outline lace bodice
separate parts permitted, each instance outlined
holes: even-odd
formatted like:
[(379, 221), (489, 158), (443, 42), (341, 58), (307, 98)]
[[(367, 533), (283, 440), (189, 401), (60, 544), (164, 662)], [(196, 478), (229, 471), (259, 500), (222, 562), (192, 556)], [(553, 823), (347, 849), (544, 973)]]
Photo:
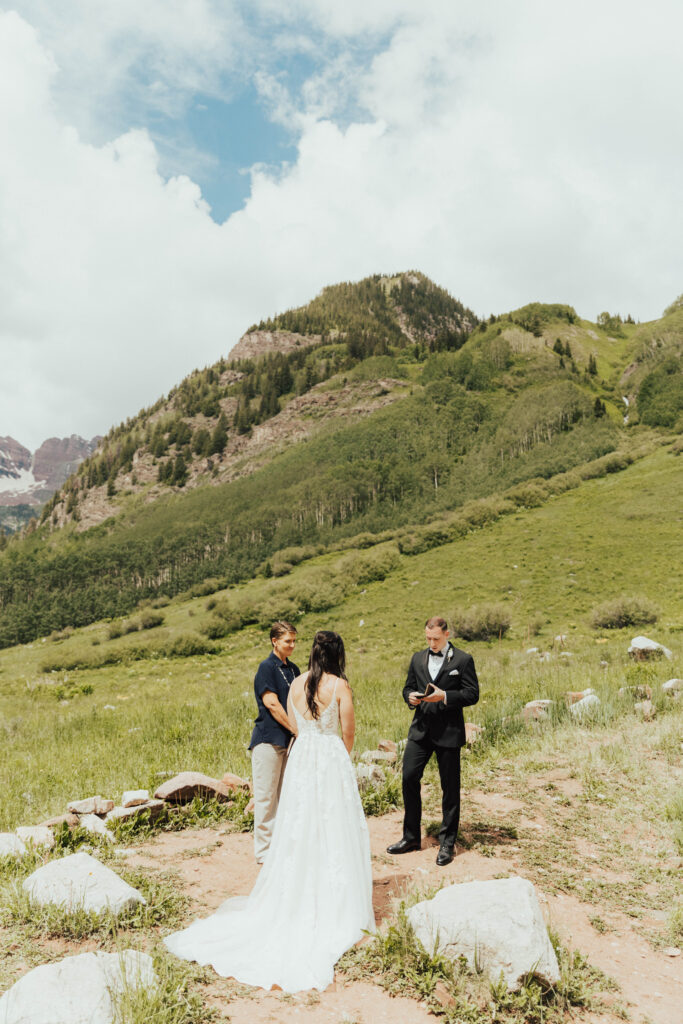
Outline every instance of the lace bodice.
[(299, 736), (311, 734), (337, 735), (339, 722), (338, 703), (336, 697), (338, 679), (334, 687), (331, 700), (322, 711), (318, 719), (314, 719), (303, 716), (292, 701), (292, 705), (294, 710)]

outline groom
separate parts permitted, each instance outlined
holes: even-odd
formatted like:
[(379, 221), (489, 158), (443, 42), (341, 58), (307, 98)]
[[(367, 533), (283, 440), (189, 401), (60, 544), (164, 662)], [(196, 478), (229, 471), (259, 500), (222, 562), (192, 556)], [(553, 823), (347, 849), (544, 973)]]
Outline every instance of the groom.
[[(404, 700), (415, 712), (409, 731), (403, 761), (404, 826), (402, 839), (386, 848), (389, 854), (400, 854), (421, 848), (421, 778), (432, 753), (436, 754), (442, 789), (442, 824), (439, 836), (440, 846), (436, 861), (440, 867), (452, 862), (459, 823), (460, 803), (460, 749), (465, 743), (464, 707), (476, 704), (479, 698), (478, 680), (472, 657), (449, 642), (449, 630), (446, 620), (433, 616), (426, 622), (425, 631), (428, 647), (412, 657), (403, 694)], [(424, 694), (429, 684), (433, 685), (428, 696)]]

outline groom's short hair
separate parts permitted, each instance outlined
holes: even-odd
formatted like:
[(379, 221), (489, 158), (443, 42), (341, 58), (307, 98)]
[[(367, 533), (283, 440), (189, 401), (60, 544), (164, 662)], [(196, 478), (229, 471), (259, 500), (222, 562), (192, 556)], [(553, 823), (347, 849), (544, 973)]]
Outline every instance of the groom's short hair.
[(444, 631), (448, 631), (448, 624), (446, 620), (442, 617), (434, 616), (427, 620), (425, 624), (425, 628), (429, 628), (431, 629), (438, 628)]

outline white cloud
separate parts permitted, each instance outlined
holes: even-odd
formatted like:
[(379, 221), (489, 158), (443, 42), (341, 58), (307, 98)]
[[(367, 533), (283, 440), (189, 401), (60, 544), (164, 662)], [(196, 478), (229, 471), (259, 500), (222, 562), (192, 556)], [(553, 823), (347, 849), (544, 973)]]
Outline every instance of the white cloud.
[[(683, 76), (677, 50), (683, 15), (673, 2), (573, 4), (569, 9), (540, 3), (346, 3), (300, 0), (286, 9), (260, 0), (261, 23), (245, 28), (237, 8), (216, 2), (89, 3), (71, 0), (78, 25), (37, 0), (24, 0), (21, 16), (0, 13), (0, 344), (4, 371), (0, 383), (0, 429), (30, 446), (50, 434), (101, 432), (155, 399), (191, 369), (224, 355), (250, 322), (311, 298), (324, 284), (380, 271), (420, 268), (480, 313), (503, 311), (535, 299), (570, 302), (589, 318), (606, 308), (650, 319), (682, 290), (680, 171), (683, 143), (677, 129)], [(88, 133), (106, 102), (131, 106), (131, 83), (144, 92), (141, 62), (159, 84), (159, 104), (186, 104), (196, 88), (218, 88), (225, 67), (259, 67), (262, 93), (299, 138), (297, 162), (280, 169), (253, 168), (250, 200), (222, 226), (214, 223), (196, 185), (183, 174), (165, 181), (151, 136), (140, 128), (102, 138)], [(287, 75), (260, 55), (306, 49), (305, 40), (321, 40), (326, 59), (292, 92)], [(98, 83), (97, 66), (111, 57), (114, 66)], [(369, 59), (368, 42), (383, 35), (385, 41)], [(139, 99), (140, 111), (157, 100), (157, 92)]]

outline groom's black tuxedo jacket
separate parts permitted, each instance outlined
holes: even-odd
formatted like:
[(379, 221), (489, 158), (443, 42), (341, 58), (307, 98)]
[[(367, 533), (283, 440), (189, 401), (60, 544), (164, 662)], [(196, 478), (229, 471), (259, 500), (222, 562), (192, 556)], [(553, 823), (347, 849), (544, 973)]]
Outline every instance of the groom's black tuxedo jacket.
[[(428, 739), (437, 747), (453, 748), (463, 746), (466, 741), (463, 708), (477, 703), (479, 698), (479, 687), (473, 657), (449, 643), (439, 673), (433, 683), (447, 693), (447, 703), (422, 703), (417, 706), (407, 737), (418, 742)], [(413, 655), (403, 690), (403, 697), (407, 704), (409, 694), (416, 691), (422, 693), (432, 680), (428, 667), (429, 648)]]

